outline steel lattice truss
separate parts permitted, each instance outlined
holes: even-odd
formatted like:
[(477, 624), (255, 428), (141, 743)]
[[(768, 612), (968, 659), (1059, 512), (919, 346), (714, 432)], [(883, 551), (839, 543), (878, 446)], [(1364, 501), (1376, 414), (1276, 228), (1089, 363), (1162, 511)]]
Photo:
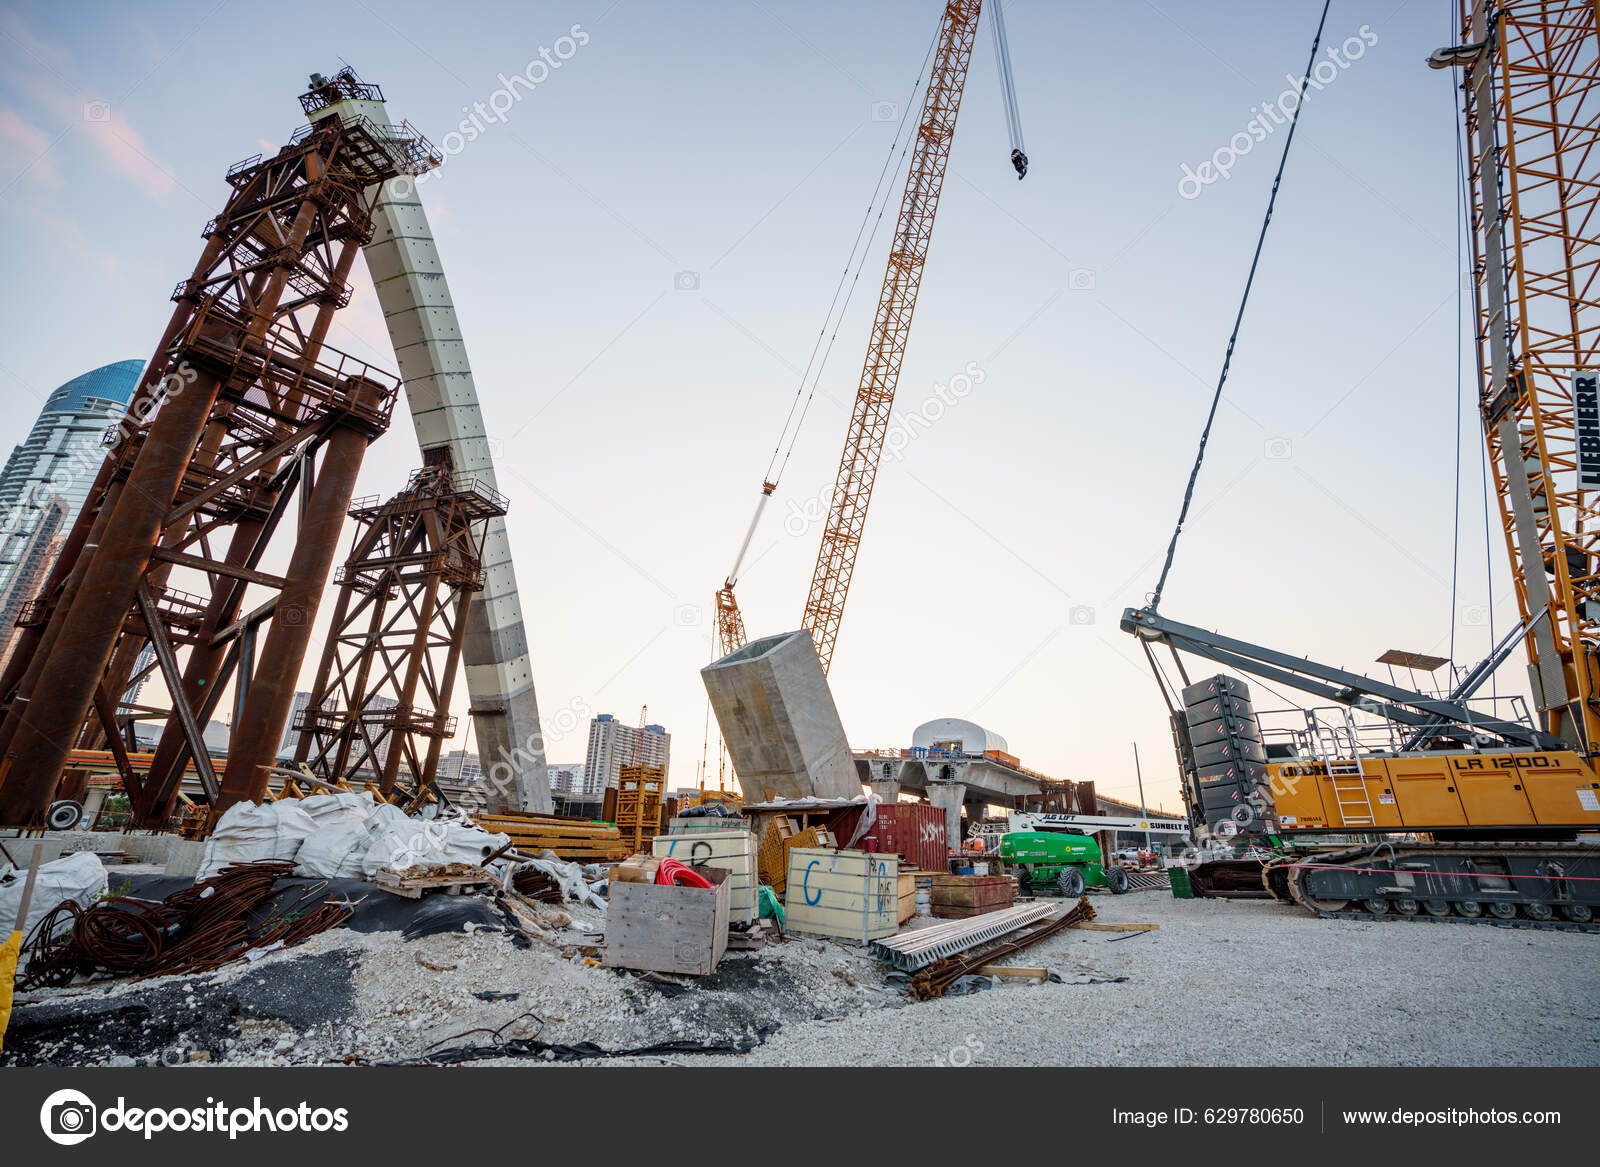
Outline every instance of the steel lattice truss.
[[(0, 733), (0, 824), (34, 823), (56, 790), (73, 744), (112, 749), (141, 825), (160, 826), (171, 814), (186, 761), (193, 763), (216, 811), (239, 798), (261, 799), (366, 444), (387, 428), (398, 381), (324, 344), (334, 313), (350, 301), (350, 268), (372, 229), (366, 191), (428, 157), (426, 143), (399, 143), (364, 124), (333, 121), (302, 129), (272, 159), (251, 158), (230, 169), (228, 207), (204, 228), (205, 250), (191, 277), (174, 292), (176, 308), (140, 388), (43, 592), (27, 613), (28, 627), (0, 685), (7, 712)], [(233, 740), (225, 776), (215, 774), (200, 732), (230, 687), (233, 694)], [(161, 722), (161, 742), (143, 779), (126, 763), (131, 719)], [(160, 673), (167, 700), (117, 713), (117, 700), (131, 681), (154, 669)], [(278, 573), (262, 570), (270, 543), (287, 516), (287, 566)]]
[(413, 799), (433, 787), (442, 743), (454, 734), (457, 720), (448, 714), (472, 595), (483, 588), (482, 551), (487, 520), (506, 514), (505, 499), (479, 481), (452, 475), (440, 464), (415, 471), (405, 489), (387, 501), (362, 500), (349, 512), (359, 525), (349, 557), (337, 577), (340, 586), (331, 628), (310, 703), (293, 726), (301, 732), (295, 759), (329, 784), (371, 780), (386, 798), (397, 789)]
[(981, 0), (954, 0), (946, 5), (883, 284), (803, 618), (803, 626), (812, 633), (825, 673), (830, 666), (874, 485), (911, 326), (982, 6)]
[[(1600, 306), (1596, 299), (1600, 259), (1600, 36), (1593, 0), (1465, 0), (1463, 25), (1469, 44), (1489, 38), (1488, 50), (1468, 72), (1464, 88), (1470, 153), (1474, 251), (1484, 423), (1522, 617), (1549, 614), (1527, 639), (1550, 731), (1589, 751), (1600, 748), (1600, 709), (1595, 705), (1600, 588), (1600, 521), (1592, 491), (1579, 486), (1573, 374), (1583, 370), (1600, 371)], [(1499, 281), (1491, 270), (1497, 253), (1503, 256)]]

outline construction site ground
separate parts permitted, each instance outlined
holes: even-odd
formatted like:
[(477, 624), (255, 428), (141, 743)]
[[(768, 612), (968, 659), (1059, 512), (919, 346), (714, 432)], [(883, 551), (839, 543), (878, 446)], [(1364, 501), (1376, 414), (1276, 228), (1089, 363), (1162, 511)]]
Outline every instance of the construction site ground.
[[(522, 1038), (624, 1050), (668, 1041), (750, 1047), (746, 1053), (685, 1053), (629, 1059), (643, 1064), (816, 1066), (1061, 1065), (1600, 1065), (1600, 1007), (1592, 976), (1594, 936), (1438, 923), (1324, 921), (1271, 901), (1176, 900), (1161, 891), (1092, 898), (1100, 922), (1158, 923), (1152, 932), (1069, 931), (1009, 959), (1010, 964), (1050, 967), (1063, 983), (1013, 983), (936, 1001), (914, 1002), (884, 978), (890, 967), (859, 946), (795, 936), (753, 952), (730, 951), (713, 974), (698, 980), (615, 971), (585, 961), (580, 925), (603, 928), (603, 912), (567, 903), (573, 925), (523, 948), (506, 932), (475, 928), (404, 940), (399, 932), (334, 931), (207, 975), (106, 982), (21, 993), (0, 1065), (320, 1065), (404, 1061), (430, 1050)], [(496, 1056), (471, 1065), (533, 1065), (538, 1059)]]

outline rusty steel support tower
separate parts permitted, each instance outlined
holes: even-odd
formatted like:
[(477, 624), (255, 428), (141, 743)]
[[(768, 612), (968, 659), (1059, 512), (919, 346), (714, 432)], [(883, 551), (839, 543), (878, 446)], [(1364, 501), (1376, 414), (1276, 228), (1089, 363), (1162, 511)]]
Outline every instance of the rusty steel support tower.
[(435, 464), (416, 471), (402, 491), (386, 501), (362, 499), (349, 512), (359, 525), (348, 560), (338, 574), (339, 591), (331, 628), (309, 704), (294, 723), (301, 734), (294, 759), (328, 783), (374, 781), (386, 798), (397, 789), (413, 800), (433, 787), (442, 743), (455, 733), (456, 719), (448, 713), (460, 662), (471, 600), (484, 587), (483, 548), (488, 522), (506, 515), (506, 500), (488, 485)]
[[(372, 231), (371, 194), (375, 184), (437, 164), (430, 146), (410, 133), (352, 119), (302, 128), (272, 159), (251, 158), (230, 168), (228, 206), (204, 229), (205, 248), (192, 274), (175, 291), (176, 307), (122, 427), (107, 436), (110, 450), (43, 592), (26, 614), (22, 641), (0, 681), (0, 825), (36, 825), (58, 789), (70, 750), (77, 744), (119, 746), (116, 701), (148, 649), (153, 650), (168, 697), (162, 737), (146, 778), (122, 768), (140, 825), (161, 826), (172, 812), (186, 760), (192, 761), (216, 813), (238, 799), (261, 799), (366, 445), (388, 427), (397, 380), (324, 344), (334, 313), (349, 302), (348, 273)], [(204, 747), (202, 729), (228, 689), (233, 692), (233, 730), (227, 772), (219, 778)], [(270, 541), (288, 517), (285, 567), (263, 570)]]

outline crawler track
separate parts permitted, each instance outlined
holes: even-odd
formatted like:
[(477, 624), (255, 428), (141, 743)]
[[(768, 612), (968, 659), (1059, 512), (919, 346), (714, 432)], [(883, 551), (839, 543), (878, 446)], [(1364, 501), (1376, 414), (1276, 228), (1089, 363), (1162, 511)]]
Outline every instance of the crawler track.
[(1471, 843), (1384, 843), (1331, 852), (1300, 852), (1268, 863), (1262, 873), (1262, 884), (1281, 902), (1294, 903), (1323, 918), (1436, 922), (1600, 933), (1600, 848), (1533, 842), (1475, 842)]

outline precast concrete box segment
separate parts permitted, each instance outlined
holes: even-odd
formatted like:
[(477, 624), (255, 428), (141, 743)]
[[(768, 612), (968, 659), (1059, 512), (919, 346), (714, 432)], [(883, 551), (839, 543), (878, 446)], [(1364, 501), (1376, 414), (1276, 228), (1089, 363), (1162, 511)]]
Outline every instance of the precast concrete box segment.
[(853, 798), (862, 792), (846, 736), (810, 633), (802, 630), (755, 640), (700, 671), (717, 720), (747, 800), (760, 801), (768, 788), (787, 798)]
[[(433, 234), (414, 183), (397, 180), (378, 191), (373, 212), (374, 236), (362, 251), (389, 331), (421, 451), (448, 448), (452, 472), (497, 489), (493, 457), (458, 320)], [(491, 808), (546, 812), (552, 810), (543, 742), (525, 627), (504, 517), (488, 519), (481, 560), (486, 584), (470, 603), (462, 662)], [(365, 118), (383, 131), (392, 126), (383, 101), (352, 99), (330, 104), (312, 117)]]

